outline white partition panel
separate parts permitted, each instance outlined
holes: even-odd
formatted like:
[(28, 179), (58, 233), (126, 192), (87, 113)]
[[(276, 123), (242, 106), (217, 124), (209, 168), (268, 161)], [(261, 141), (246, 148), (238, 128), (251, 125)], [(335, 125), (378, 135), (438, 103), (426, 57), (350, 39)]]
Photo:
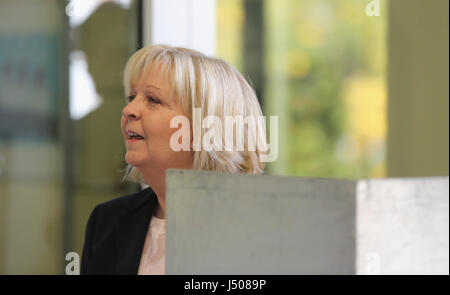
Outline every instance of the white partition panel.
[(357, 251), (357, 274), (449, 274), (449, 185), (448, 178), (437, 177), (435, 178), (423, 178), (364, 180), (359, 181), (357, 193)]

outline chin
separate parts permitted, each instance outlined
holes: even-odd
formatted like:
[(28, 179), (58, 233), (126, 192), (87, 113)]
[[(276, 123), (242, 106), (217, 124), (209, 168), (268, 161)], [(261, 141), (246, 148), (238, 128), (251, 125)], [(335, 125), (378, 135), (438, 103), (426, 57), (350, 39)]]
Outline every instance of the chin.
[(141, 156), (133, 154), (134, 153), (127, 152), (125, 156), (125, 159), (126, 163), (135, 167), (143, 165), (145, 163), (145, 159)]

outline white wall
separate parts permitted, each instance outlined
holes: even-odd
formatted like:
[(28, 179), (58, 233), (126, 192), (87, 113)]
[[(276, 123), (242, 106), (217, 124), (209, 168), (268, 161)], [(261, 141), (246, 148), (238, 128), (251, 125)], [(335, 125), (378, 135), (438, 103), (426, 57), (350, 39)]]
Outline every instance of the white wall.
[(144, 37), (144, 45), (155, 44), (164, 44), (185, 47), (198, 50), (208, 55), (214, 55), (216, 51), (216, 4), (215, 0), (145, 0), (144, 3), (143, 31)]

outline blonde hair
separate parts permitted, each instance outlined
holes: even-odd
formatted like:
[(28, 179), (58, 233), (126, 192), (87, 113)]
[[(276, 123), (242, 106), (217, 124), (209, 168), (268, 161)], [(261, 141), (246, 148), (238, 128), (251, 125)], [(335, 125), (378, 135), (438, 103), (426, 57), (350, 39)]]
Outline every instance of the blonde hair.
[[(130, 95), (130, 89), (134, 85), (141, 75), (146, 75), (155, 63), (161, 65), (159, 74), (165, 75), (171, 85), (172, 97), (177, 99), (190, 122), (192, 124), (193, 108), (201, 108), (202, 120), (209, 116), (216, 116), (223, 122), (225, 116), (246, 116), (262, 117), (262, 112), (257, 98), (253, 89), (235, 67), (221, 59), (207, 56), (197, 51), (185, 48), (162, 45), (152, 45), (140, 49), (129, 58), (124, 70), (124, 80), (125, 96)], [(244, 143), (245, 147), (243, 151), (226, 151), (223, 145), (221, 150), (205, 151), (207, 150), (194, 151), (194, 158), (193, 169), (240, 173), (261, 174), (264, 169), (264, 162), (260, 161), (260, 156), (265, 153), (257, 144), (255, 151), (249, 150), (247, 144), (249, 137), (266, 144), (266, 133), (264, 123), (257, 120), (253, 126), (247, 124), (247, 129), (244, 133)], [(146, 183), (135, 167), (128, 164), (126, 168), (123, 180), (141, 183)]]

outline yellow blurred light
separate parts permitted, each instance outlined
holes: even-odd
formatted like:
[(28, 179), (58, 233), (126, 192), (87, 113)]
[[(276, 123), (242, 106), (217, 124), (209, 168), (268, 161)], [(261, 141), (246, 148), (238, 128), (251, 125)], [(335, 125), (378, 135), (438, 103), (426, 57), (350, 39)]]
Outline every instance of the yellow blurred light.
[(355, 77), (348, 80), (346, 84), (344, 94), (347, 110), (350, 131), (361, 141), (362, 139), (369, 140), (381, 140), (385, 138), (387, 125), (386, 112), (386, 92), (384, 80), (381, 78), (373, 78)]
[(303, 78), (309, 73), (311, 66), (311, 59), (305, 52), (296, 50), (292, 50), (287, 52), (286, 59), (286, 72), (291, 76), (297, 78)]
[(322, 28), (318, 23), (309, 21), (305, 21), (299, 26), (298, 31), (298, 36), (300, 40), (303, 44), (304, 45), (311, 48), (315, 48), (320, 46), (323, 42), (324, 37), (324, 33)]

